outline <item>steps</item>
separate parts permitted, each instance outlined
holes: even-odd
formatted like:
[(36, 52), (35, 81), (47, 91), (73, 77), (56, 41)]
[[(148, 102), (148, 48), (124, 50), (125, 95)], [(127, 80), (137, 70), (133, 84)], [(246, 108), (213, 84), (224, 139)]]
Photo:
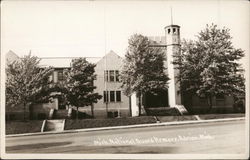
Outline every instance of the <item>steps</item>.
[(61, 120), (46, 120), (43, 128), (43, 132), (52, 131), (63, 131), (64, 129), (65, 120), (63, 119), (59, 119)]

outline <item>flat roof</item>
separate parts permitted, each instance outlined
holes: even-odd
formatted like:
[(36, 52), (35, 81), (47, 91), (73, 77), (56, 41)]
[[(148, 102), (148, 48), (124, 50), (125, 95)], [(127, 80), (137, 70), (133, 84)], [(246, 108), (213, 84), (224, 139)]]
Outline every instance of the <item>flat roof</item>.
[(180, 27), (179, 25), (169, 25), (165, 27), (163, 28), (166, 29), (164, 28), (175, 27), (181, 28)]
[(79, 58), (86, 58), (87, 61), (91, 63), (96, 63), (103, 57), (39, 57), (40, 61), (39, 66), (42, 67), (46, 67), (63, 68), (67, 68), (71, 67), (71, 64), (72, 60)]

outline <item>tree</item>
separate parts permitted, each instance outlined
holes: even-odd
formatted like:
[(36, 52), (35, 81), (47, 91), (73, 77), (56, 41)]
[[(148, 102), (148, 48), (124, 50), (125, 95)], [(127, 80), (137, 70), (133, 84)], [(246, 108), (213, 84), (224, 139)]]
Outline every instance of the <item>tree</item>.
[(167, 90), (167, 82), (169, 79), (165, 73), (165, 69), (164, 65), (165, 55), (162, 49), (158, 47), (150, 47), (151, 42), (148, 38), (142, 35), (138, 34), (133, 34), (128, 41), (129, 45), (125, 56), (124, 65), (121, 74), (121, 78), (122, 86), (124, 89), (124, 93), (129, 96), (135, 92), (139, 98), (139, 116), (141, 113), (141, 96), (148, 92), (155, 94), (160, 91)]
[(49, 76), (53, 70), (50, 68), (40, 68), (38, 65), (40, 61), (38, 58), (30, 54), (26, 56), (25, 56), (18, 61), (15, 61), (9, 64), (7, 64), (6, 73), (7, 78), (6, 79), (6, 106), (10, 107), (22, 104), (24, 110), (24, 114), (23, 115), (25, 121), (25, 116), (26, 108), (33, 104), (40, 103), (46, 103), (50, 101), (51, 95), (50, 96), (51, 89), (50, 85)]
[(77, 109), (77, 119), (78, 117), (78, 108), (80, 107), (89, 106), (93, 104), (93, 103), (97, 103), (98, 100), (102, 98), (102, 96), (97, 93), (94, 93), (94, 89), (96, 88), (94, 85), (93, 81), (96, 79), (96, 75), (94, 74), (95, 70), (94, 71), (95, 64), (92, 64), (88, 62), (85, 58), (78, 58), (80, 59), (75, 59), (72, 63), (72, 67), (66, 74), (67, 79), (66, 77), (65, 85), (64, 94), (69, 105), (75, 106)]
[(211, 110), (212, 106), (212, 97), (219, 95), (232, 96), (236, 96), (239, 94), (244, 94), (244, 78), (241, 76), (243, 71), (238, 61), (245, 55), (241, 49), (235, 49), (231, 41), (232, 39), (227, 28), (219, 29), (216, 25), (212, 24), (211, 26), (207, 25), (205, 29), (200, 32), (197, 37), (199, 40), (193, 41), (184, 40), (181, 47), (181, 53), (175, 56), (177, 58), (174, 62), (178, 67), (176, 68), (180, 69), (180, 74), (178, 75), (178, 79), (181, 85), (181, 92), (187, 94), (196, 95), (207, 98), (208, 105)]

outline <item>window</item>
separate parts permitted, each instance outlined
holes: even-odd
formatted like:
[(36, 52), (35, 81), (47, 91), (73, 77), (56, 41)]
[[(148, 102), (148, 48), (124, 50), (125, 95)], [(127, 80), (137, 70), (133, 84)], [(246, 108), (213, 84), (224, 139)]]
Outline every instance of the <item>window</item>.
[(108, 102), (109, 100), (108, 95), (108, 91), (104, 91), (103, 94), (104, 102)]
[(115, 91), (110, 91), (110, 102), (115, 102)]
[(58, 80), (61, 81), (63, 80), (63, 71), (61, 70), (59, 71), (58, 72)]
[(112, 70), (108, 73), (110, 73), (110, 82), (114, 82), (115, 79), (114, 70)]
[(108, 81), (108, 71), (106, 69), (104, 72), (104, 77), (105, 81)]
[(168, 32), (169, 35), (171, 31), (169, 27)]
[(117, 102), (121, 102), (121, 91), (116, 91), (116, 100)]
[(103, 101), (106, 102), (121, 102), (121, 91), (103, 91)]
[(119, 71), (117, 69), (115, 72), (116, 82), (119, 82)]
[(104, 73), (104, 80), (108, 82), (119, 82), (119, 71), (117, 70), (105, 70)]
[(173, 28), (173, 33), (176, 33), (176, 28)]

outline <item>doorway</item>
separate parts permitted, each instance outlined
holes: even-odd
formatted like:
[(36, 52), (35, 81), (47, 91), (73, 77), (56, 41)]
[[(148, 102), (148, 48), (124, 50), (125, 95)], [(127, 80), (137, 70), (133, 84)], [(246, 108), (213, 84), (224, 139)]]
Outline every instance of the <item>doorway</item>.
[(148, 92), (144, 95), (143, 99), (145, 108), (154, 108), (163, 107), (167, 107), (169, 106), (168, 97), (168, 91), (162, 90), (160, 90), (155, 93), (155, 94)]

